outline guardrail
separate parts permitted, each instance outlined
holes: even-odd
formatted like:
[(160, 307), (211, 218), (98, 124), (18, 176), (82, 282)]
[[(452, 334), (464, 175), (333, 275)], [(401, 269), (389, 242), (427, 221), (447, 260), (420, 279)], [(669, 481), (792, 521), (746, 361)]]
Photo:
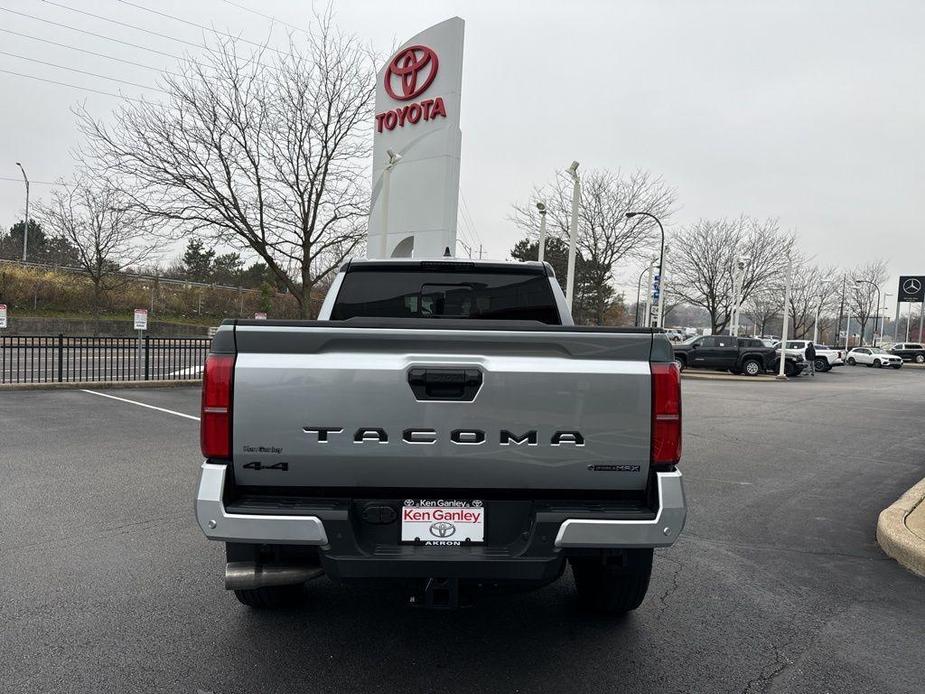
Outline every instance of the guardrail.
[(88, 337), (62, 336), (0, 336), (0, 383), (84, 382), (89, 381), (147, 381), (196, 379), (201, 378), (202, 369), (212, 339), (200, 337)]

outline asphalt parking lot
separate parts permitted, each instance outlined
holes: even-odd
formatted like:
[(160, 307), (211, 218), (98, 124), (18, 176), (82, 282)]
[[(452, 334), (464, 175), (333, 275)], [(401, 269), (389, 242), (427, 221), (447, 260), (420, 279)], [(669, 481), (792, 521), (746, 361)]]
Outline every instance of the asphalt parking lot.
[[(202, 538), (192, 512), (199, 461), (197, 424), (193, 419), (79, 391), (0, 392), (0, 613), (0, 679), (4, 692), (198, 692), (257, 694), (304, 691), (923, 692), (925, 583), (879, 552), (874, 536), (877, 514), (925, 474), (925, 370), (847, 368), (789, 382), (685, 381), (685, 450), (682, 465), (691, 510), (686, 529), (676, 546), (658, 552), (650, 592), (642, 608), (621, 621), (591, 620), (575, 610), (571, 577), (536, 592), (484, 598), (473, 607), (449, 613), (410, 610), (398, 594), (379, 587), (345, 587), (320, 578), (303, 608), (289, 612), (251, 612), (222, 589), (223, 548)], [(106, 391), (193, 417), (198, 414), (198, 389)]]

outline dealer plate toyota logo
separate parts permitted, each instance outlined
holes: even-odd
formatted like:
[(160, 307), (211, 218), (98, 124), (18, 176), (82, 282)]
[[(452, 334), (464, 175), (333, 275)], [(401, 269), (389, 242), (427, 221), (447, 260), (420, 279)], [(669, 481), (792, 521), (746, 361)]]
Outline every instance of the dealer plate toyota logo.
[(910, 278), (905, 281), (902, 286), (902, 291), (909, 295), (916, 295), (922, 290), (922, 286), (919, 280), (915, 278)]
[(455, 534), (456, 530), (456, 526), (452, 523), (448, 522), (436, 522), (431, 525), (429, 530), (432, 535), (439, 538), (448, 538)]
[(438, 68), (438, 61), (437, 54), (431, 48), (421, 45), (413, 45), (398, 52), (392, 59), (387, 66), (384, 79), (384, 87), (389, 96), (398, 101), (406, 101), (414, 98), (423, 93), (430, 85), (436, 77)]

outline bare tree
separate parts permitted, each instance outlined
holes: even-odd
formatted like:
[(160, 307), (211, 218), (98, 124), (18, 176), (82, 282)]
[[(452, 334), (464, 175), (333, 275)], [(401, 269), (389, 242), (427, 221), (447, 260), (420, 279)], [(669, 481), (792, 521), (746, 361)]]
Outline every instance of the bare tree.
[[(676, 192), (659, 177), (641, 170), (626, 175), (605, 170), (589, 170), (582, 175), (577, 244), (580, 253), (587, 264), (587, 278), (591, 304), (591, 322), (603, 324), (613, 293), (612, 283), (615, 266), (624, 258), (635, 258), (656, 248), (660, 238), (657, 226), (648, 216), (626, 220), (626, 212), (648, 212), (660, 218), (665, 225), (674, 211)], [(536, 238), (539, 228), (539, 218), (535, 204), (542, 201), (547, 207), (548, 235), (568, 241), (571, 215), (572, 178), (560, 171), (554, 183), (534, 190), (527, 204), (515, 204), (511, 220), (531, 238)]]
[(792, 336), (796, 339), (807, 339), (812, 337), (817, 309), (821, 315), (838, 299), (841, 284), (835, 282), (838, 270), (832, 267), (822, 268), (811, 263), (806, 258), (796, 258), (794, 262), (790, 299), (788, 310)]
[(746, 305), (753, 293), (779, 283), (793, 245), (793, 238), (782, 234), (776, 219), (768, 219), (762, 222), (744, 215), (735, 219), (701, 220), (679, 232), (672, 242), (672, 275), (674, 279), (674, 291), (687, 303), (704, 308), (709, 313), (713, 333), (723, 332), (729, 324), (734, 301), (733, 296), (734, 273), (737, 261), (743, 264), (740, 300)]
[(859, 322), (862, 344), (868, 323), (872, 317), (879, 315), (878, 294), (873, 285), (881, 288), (888, 276), (888, 269), (886, 261), (879, 259), (857, 267), (850, 272), (848, 282), (848, 293), (847, 302), (849, 315)]
[(129, 205), (120, 192), (104, 182), (99, 184), (84, 176), (80, 176), (71, 183), (57, 187), (50, 201), (38, 206), (37, 216), (52, 235), (65, 241), (76, 249), (77, 265), (89, 276), (93, 286), (92, 312), (97, 333), (104, 295), (129, 281), (123, 272), (155, 258), (160, 241), (154, 234), (149, 220)]
[(110, 127), (81, 109), (77, 112), (87, 141), (84, 156), (125, 188), (134, 208), (180, 234), (196, 234), (243, 251), (250, 248), (298, 301), (303, 318), (312, 315), (312, 289), (331, 275), (349, 254), (355, 253), (365, 237), (369, 195), (366, 184), (375, 81), (372, 55), (353, 37), (337, 32), (329, 15), (321, 16), (305, 44), (291, 38), (288, 51), (247, 53), (236, 39), (220, 39), (203, 54), (182, 64), (180, 76), (164, 75), (162, 87), (168, 95), (164, 102), (127, 103), (116, 112)]
[(784, 301), (784, 288), (779, 284), (773, 284), (756, 290), (743, 306), (743, 313), (756, 327), (760, 335), (767, 335), (769, 324), (777, 318), (781, 313)]

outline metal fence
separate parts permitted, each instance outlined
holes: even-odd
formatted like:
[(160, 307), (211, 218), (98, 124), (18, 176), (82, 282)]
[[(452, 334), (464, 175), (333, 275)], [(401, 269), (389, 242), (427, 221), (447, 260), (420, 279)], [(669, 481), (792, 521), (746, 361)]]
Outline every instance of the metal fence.
[(0, 383), (82, 382), (87, 381), (146, 381), (196, 379), (201, 378), (203, 365), (212, 339), (201, 337), (79, 337), (59, 335), (55, 336), (0, 336)]

